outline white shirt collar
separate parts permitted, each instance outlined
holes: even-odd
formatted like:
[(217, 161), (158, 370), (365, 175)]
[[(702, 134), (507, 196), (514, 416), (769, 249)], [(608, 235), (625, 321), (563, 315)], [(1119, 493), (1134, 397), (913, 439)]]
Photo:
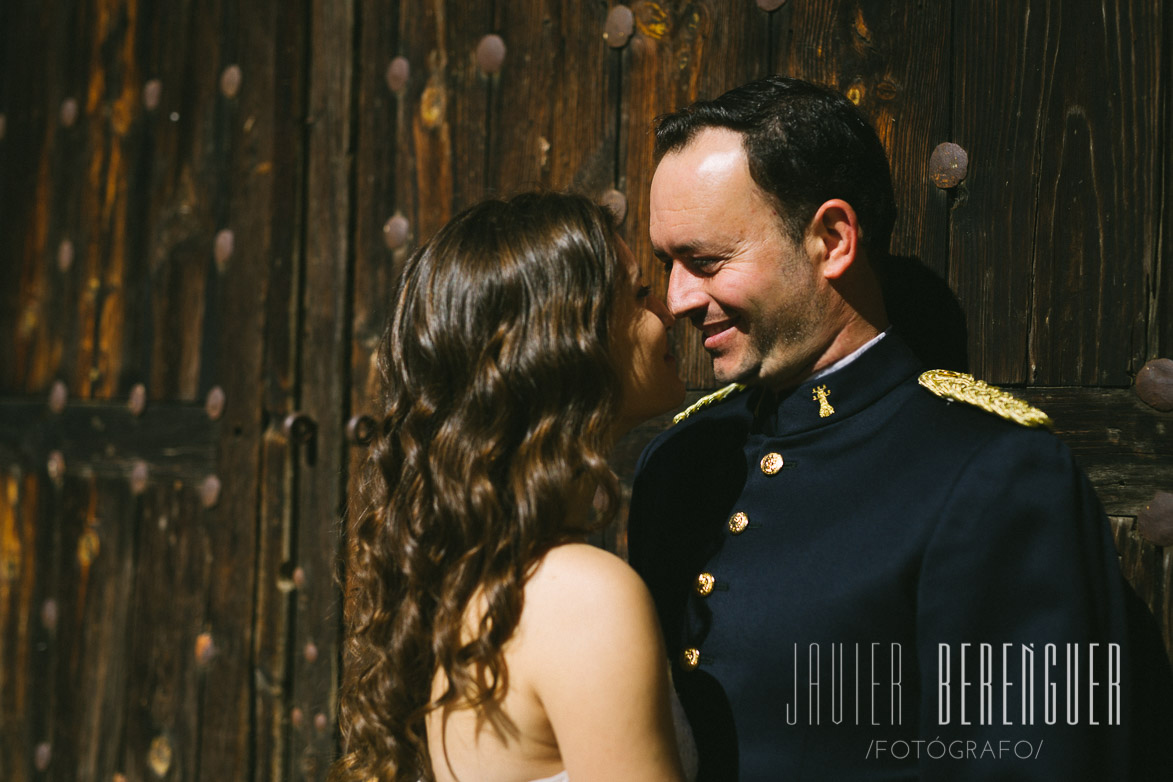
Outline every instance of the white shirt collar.
[(860, 347), (848, 355), (842, 358), (830, 365), (814, 372), (805, 382), (813, 381), (830, 374), (845, 367), (856, 360), (868, 350), (876, 344), (889, 333), (891, 327), (889, 327)]

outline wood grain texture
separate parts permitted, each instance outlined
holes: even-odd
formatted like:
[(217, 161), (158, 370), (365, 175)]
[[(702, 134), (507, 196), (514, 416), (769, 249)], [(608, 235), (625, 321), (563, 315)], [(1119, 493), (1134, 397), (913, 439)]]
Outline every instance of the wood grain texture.
[(568, 4), (542, 0), (524, 0), (494, 4), (493, 31), (501, 35), (509, 48), (501, 73), (489, 79), (490, 97), (487, 136), (486, 188), (503, 196), (538, 188), (561, 190), (572, 187), (596, 198), (613, 185), (615, 174), (616, 107), (612, 94), (617, 73), (612, 52), (603, 38), (607, 10), (604, 4)]
[[(402, 20), (397, 18), (395, 24), (374, 23), (385, 13), (384, 4), (374, 0), (364, 0), (359, 6), (358, 61), (371, 64), (356, 73), (355, 155), (353, 300), (350, 409), (356, 414), (375, 414), (378, 379), (375, 364), (378, 345), (390, 312), (395, 280), (417, 239), (418, 215), (415, 208), (418, 198), (414, 180), (406, 174), (414, 169), (411, 123), (416, 103), (411, 100), (426, 75), (426, 58), (419, 49), (408, 49), (411, 42), (399, 36)], [(393, 91), (386, 80), (386, 70), (397, 56), (404, 58), (410, 70), (406, 85)], [(384, 229), (390, 219), (397, 215), (406, 221), (408, 234), (403, 243), (390, 248)]]
[(452, 216), (454, 193), (453, 128), (448, 101), (456, 99), (449, 81), (450, 47), (445, 3), (417, 3), (401, 4), (398, 19), (400, 34), (397, 54), (406, 57), (413, 72), (406, 89), (399, 95), (396, 118), (396, 172), (399, 180), (410, 180), (410, 187), (398, 187), (399, 209), (408, 218), (413, 235), (420, 239), (429, 237)]
[(478, 3), (470, 6), (439, 2), (435, 3), (405, 3), (401, 8), (400, 53), (410, 61), (414, 73), (403, 99), (407, 101), (403, 125), (410, 125), (410, 137), (399, 136), (400, 162), (408, 165), (399, 174), (414, 181), (412, 208), (400, 208), (409, 219), (416, 238), (428, 238), (460, 208), (481, 199), (486, 193), (486, 124), (492, 77), (478, 71), (475, 61), (475, 48), (482, 37), (492, 31), (491, 5)]
[(157, 403), (148, 407), (141, 416), (132, 415), (124, 402), (71, 402), (60, 415), (51, 415), (41, 401), (0, 400), (0, 455), (7, 464), (21, 464), (28, 467), (45, 465), (52, 451), (60, 451), (70, 471), (92, 473), (103, 478), (128, 482), (135, 464), (142, 460), (149, 468), (151, 481), (181, 480), (197, 484), (214, 468), (220, 426), (208, 420), (203, 409), (188, 405)]
[[(137, 559), (130, 611), (129, 671), (124, 704), (126, 723), (120, 746), (120, 771), (130, 779), (155, 779), (160, 768), (173, 779), (195, 779), (200, 765), (202, 724), (201, 712), (233, 694), (217, 692), (220, 667), (235, 668), (236, 643), (209, 620), (208, 609), (208, 585), (218, 567), (212, 538), (217, 519), (202, 508), (194, 487), (177, 484), (153, 487), (144, 494), (135, 525)], [(205, 632), (210, 643), (202, 659), (197, 656), (197, 639)], [(219, 712), (216, 723), (231, 731), (231, 713)]]
[[(1022, 383), (1031, 378), (1027, 357), (1030, 323), (1027, 307), (1031, 297), (1029, 262), (1033, 255), (1037, 185), (1037, 158), (1044, 113), (1042, 94), (1046, 78), (1038, 58), (1046, 39), (1045, 19), (1023, 6), (991, 5), (980, 8), (955, 4), (954, 47), (954, 141), (968, 151), (971, 175), (959, 191), (950, 224), (951, 263), (949, 281), (961, 299), (968, 315), (971, 366), (975, 373), (992, 383)], [(993, 101), (1002, 108), (995, 112), (986, 110)]]
[(1136, 528), (1136, 518), (1131, 516), (1111, 516), (1112, 531), (1120, 557), (1122, 571), (1134, 591), (1148, 607), (1156, 620), (1167, 654), (1173, 659), (1173, 588), (1173, 551), (1155, 546), (1143, 539)]
[(288, 746), (290, 723), (289, 687), (291, 658), (289, 638), (292, 622), (294, 594), (298, 583), (291, 560), (293, 507), (290, 498), (292, 448), (286, 435), (273, 425), (262, 436), (259, 522), (256, 566), (257, 600), (252, 653), (255, 676), (253, 699), (255, 733), (253, 740), (255, 763), (253, 770), (256, 781), (290, 779)]
[(140, 362), (152, 398), (198, 400), (201, 393), (202, 354), (207, 338), (207, 324), (219, 315), (209, 297), (217, 288), (217, 271), (212, 258), (216, 232), (227, 225), (217, 198), (223, 190), (225, 155), (221, 97), (217, 86), (221, 71), (233, 62), (235, 52), (221, 52), (221, 24), (216, 14), (200, 14), (198, 3), (184, 2), (169, 4), (144, 3), (142, 54), (144, 78), (157, 80), (161, 87), (158, 107), (144, 116), (144, 166), (150, 171), (144, 187), (146, 204), (141, 226), (149, 272), (138, 284), (147, 303), (144, 322), (135, 326), (143, 332), (146, 354)]
[(1147, 307), (1142, 281), (1155, 253), (1159, 181), (1154, 165), (1160, 144), (1158, 107), (1159, 44), (1139, 31), (1163, 27), (1159, 4), (1144, 0), (1105, 6), (1103, 12), (1081, 12), (1068, 3), (1036, 2), (1021, 5), (956, 3), (954, 7), (955, 85), (953, 101), (955, 140), (970, 153), (970, 174), (950, 224), (955, 264), (950, 277), (969, 315), (971, 352), (975, 369), (994, 382), (1028, 382), (1043, 385), (1124, 385), (1143, 362)]
[(14, 464), (9, 464), (0, 479), (0, 775), (5, 779), (21, 782), (30, 778), (33, 759), (29, 752), (41, 739), (34, 730), (32, 704), (37, 696), (33, 688), (33, 672), (36, 660), (44, 656), (34, 653), (34, 645), (45, 645), (47, 631), (41, 618), (43, 602), (37, 602), (39, 588), (44, 590), (46, 579), (40, 574), (40, 566), (47, 561), (38, 558), (39, 533), (45, 535), (38, 523), (38, 484), (35, 475), (26, 473)]
[(272, 68), (271, 93), (262, 91), (257, 109), (265, 115), (254, 123), (252, 134), (260, 130), (258, 157), (245, 163), (264, 172), (265, 189), (257, 193), (256, 226), (267, 243), (267, 290), (264, 300), (263, 364), (260, 371), (260, 447), (257, 484), (259, 495), (256, 544), (255, 603), (250, 661), (253, 673), (250, 750), (252, 759), (251, 772), (255, 781), (289, 779), (290, 683), (290, 635), (293, 622), (293, 567), (290, 562), (293, 539), (293, 450), (281, 422), (296, 409), (299, 337), (297, 322), (304, 285), (305, 148), (307, 119), (308, 20), (306, 2), (289, 2), (266, 7), (264, 24), (272, 28), (272, 49), (266, 53), (265, 69)]
[[(1105, 5), (1102, 15), (1080, 14), (1075, 24), (1062, 24), (1063, 45), (1055, 49), (1055, 66), (1065, 74), (1062, 89), (1049, 95), (1048, 141), (1043, 143), (1035, 268), (1031, 354), (1038, 384), (1125, 386), (1144, 362), (1147, 303), (1144, 278), (1156, 255), (1161, 181), (1155, 163), (1169, 138), (1160, 134), (1160, 43), (1143, 37), (1140, 31), (1163, 28), (1164, 4), (1150, 0)], [(1100, 84), (1096, 76), (1112, 74)]]
[(304, 288), (299, 319), (299, 411), (317, 423), (313, 439), (293, 449), (295, 519), (290, 561), (305, 572), (304, 586), (297, 590), (292, 634), (290, 704), (303, 714), (302, 724), (291, 726), (289, 779), (322, 779), (338, 753), (336, 706), (342, 618), (337, 569), (341, 554), (339, 533), (345, 483), (345, 446), (342, 435), (350, 395), (349, 368), (352, 263), (351, 232), (353, 182), (352, 155), (353, 67), (356, 9), (353, 4), (316, 0), (310, 4), (310, 47), (320, 55), (310, 60), (308, 106), (312, 120), (307, 141)]
[(128, 312), (127, 278), (141, 279), (142, 253), (132, 253), (129, 237), (137, 228), (130, 212), (131, 193), (139, 190), (135, 161), (140, 144), (143, 82), (137, 48), (138, 0), (101, 0), (92, 5), (94, 17), (88, 34), (89, 64), (84, 107), (87, 123), (86, 177), (80, 219), (89, 231), (85, 248), (80, 248), (87, 272), (87, 290), (82, 311), (83, 333), (76, 385), (85, 397), (110, 398), (118, 393), (125, 374), (142, 375), (127, 366)]
[[(14, 278), (19, 268), (19, 294), (8, 331), (12, 336), (11, 388), (32, 392), (43, 390), (56, 378), (73, 380), (77, 377), (79, 330), (86, 327), (81, 317), (84, 256), (85, 237), (80, 231), (78, 202), (85, 163), (81, 129), (87, 120), (79, 107), (73, 124), (65, 128), (61, 120), (62, 103), (71, 98), (76, 106), (84, 106), (84, 67), (80, 57), (62, 57), (62, 53), (86, 50), (83, 9), (77, 6), (42, 5), (15, 12), (14, 26), (5, 29), (12, 60), (5, 79), (14, 103), (9, 114), (6, 147), (12, 143), (27, 144), (6, 159), (20, 179), (3, 177), (8, 195), (3, 219), (18, 221), (5, 225), (4, 235), (13, 237), (7, 257), (16, 263), (9, 267)], [(61, 241), (69, 240), (75, 249), (72, 266), (61, 273), (56, 260)], [(81, 391), (75, 382), (74, 394)]]
[(1111, 515), (1134, 516), (1149, 502), (1156, 491), (1173, 484), (1173, 414), (1158, 412), (1140, 402), (1130, 390), (1118, 389), (1027, 388), (1011, 390), (1048, 413), (1055, 423), (1055, 432), (1072, 450), (1078, 463), (1093, 483), (1107, 512)]
[[(246, 778), (253, 767), (255, 663), (253, 657), (257, 596), (258, 519), (261, 442), (266, 423), (263, 390), (273, 384), (264, 373), (267, 302), (272, 278), (279, 275), (280, 265), (272, 262), (274, 252), (286, 253), (296, 240), (273, 238), (276, 233), (299, 230), (291, 220), (303, 195), (277, 186), (284, 181), (273, 177), (275, 168), (298, 165), (298, 159), (280, 159), (277, 154), (300, 155), (300, 143), (287, 140), (290, 107), (278, 101), (291, 90), (285, 68), (297, 68), (302, 34), (304, 17), (285, 18), (295, 8), (277, 1), (223, 5), (217, 20), (218, 61), (212, 74), (217, 87), (207, 195), (214, 231), (231, 230), (235, 238), (233, 254), (222, 263), (212, 263), (207, 292), (207, 310), (200, 355), (199, 393), (202, 398), (212, 386), (221, 386), (228, 400), (218, 447), (217, 473), (223, 485), (218, 505), (207, 512), (211, 561), (204, 593), (207, 631), (217, 644), (217, 664), (205, 671), (198, 764), (201, 777), (229, 779)], [(236, 94), (223, 89), (222, 73), (235, 65), (243, 78)], [(285, 283), (277, 285), (276, 295), (289, 292)], [(282, 324), (290, 321), (276, 314)]]
[(77, 732), (82, 704), (72, 695), (78, 683), (75, 678), (80, 647), (85, 584), (82, 580), (76, 555), (77, 545), (93, 500), (90, 481), (67, 472), (51, 483), (44, 471), (38, 470), (38, 479), (48, 490), (44, 492), (45, 502), (39, 508), (38, 528), (47, 532), (38, 536), (36, 550), (38, 578), (36, 602), (52, 599), (56, 606), (56, 620), (48, 637), (42, 636), (29, 681), (32, 692), (43, 694), (30, 702), (29, 717), (33, 744), (25, 748), (24, 758), (31, 772), (35, 767), (35, 753), (38, 746), (46, 744), (61, 769), (74, 769), (79, 761)]
[[(1153, 292), (1149, 308), (1150, 314), (1148, 348), (1148, 358), (1165, 357), (1173, 358), (1173, 262), (1169, 259), (1173, 248), (1173, 198), (1168, 197), (1173, 191), (1173, 150), (1168, 143), (1159, 146), (1163, 172), (1163, 184), (1156, 256), (1150, 280)], [(1159, 139), (1173, 138), (1173, 53), (1170, 48), (1173, 37), (1173, 14), (1167, 11), (1161, 15), (1164, 25), (1162, 60), (1164, 68), (1158, 103), (1162, 107)]]
[(121, 740), (127, 725), (125, 699), (130, 671), (130, 617), (136, 569), (136, 526), (125, 522), (138, 516), (139, 502), (125, 481), (91, 480), (92, 505), (73, 551), (78, 567), (77, 587), (81, 601), (82, 624), (76, 656), (78, 669), (74, 692), (86, 694), (79, 701), (76, 768), (78, 777), (111, 778), (123, 768)]
[(773, 71), (832, 86), (850, 97), (876, 129), (889, 155), (899, 213), (893, 236), (892, 252), (918, 259), (937, 274), (944, 276), (948, 263), (943, 227), (947, 197), (929, 181), (928, 160), (934, 146), (949, 137), (948, 97), (951, 89), (948, 79), (950, 13), (946, 4), (912, 5), (853, 1), (839, 2), (794, 2), (775, 13), (779, 26)]

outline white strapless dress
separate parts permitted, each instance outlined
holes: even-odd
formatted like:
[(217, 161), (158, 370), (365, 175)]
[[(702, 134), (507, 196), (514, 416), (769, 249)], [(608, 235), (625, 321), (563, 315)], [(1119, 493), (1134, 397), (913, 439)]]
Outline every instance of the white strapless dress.
[[(670, 688), (670, 698), (678, 752), (686, 778), (689, 782), (693, 782), (696, 778), (698, 769), (698, 756), (693, 735), (682, 706), (673, 688)], [(564, 770), (556, 775), (531, 781), (534, 782), (570, 782), (568, 772)]]

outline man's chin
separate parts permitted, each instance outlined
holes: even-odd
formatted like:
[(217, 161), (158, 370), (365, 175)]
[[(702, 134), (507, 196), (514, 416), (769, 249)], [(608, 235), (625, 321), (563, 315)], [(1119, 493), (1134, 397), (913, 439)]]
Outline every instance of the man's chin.
[(725, 385), (736, 383), (748, 385), (754, 383), (756, 378), (753, 372), (744, 367), (735, 366), (729, 365), (723, 366), (719, 359), (714, 361), (713, 366), (714, 376), (718, 384)]

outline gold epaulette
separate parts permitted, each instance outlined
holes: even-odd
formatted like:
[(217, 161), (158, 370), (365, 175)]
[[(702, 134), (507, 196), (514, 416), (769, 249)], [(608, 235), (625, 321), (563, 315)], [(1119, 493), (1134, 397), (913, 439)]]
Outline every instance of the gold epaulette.
[(976, 379), (972, 375), (946, 370), (930, 370), (920, 375), (919, 384), (941, 398), (963, 402), (1027, 427), (1052, 427), (1052, 421), (1043, 411), (1001, 389)]
[(673, 424), (679, 423), (689, 417), (695, 412), (718, 402), (722, 401), (728, 397), (746, 389), (746, 385), (734, 383), (701, 398), (696, 402), (673, 417)]

